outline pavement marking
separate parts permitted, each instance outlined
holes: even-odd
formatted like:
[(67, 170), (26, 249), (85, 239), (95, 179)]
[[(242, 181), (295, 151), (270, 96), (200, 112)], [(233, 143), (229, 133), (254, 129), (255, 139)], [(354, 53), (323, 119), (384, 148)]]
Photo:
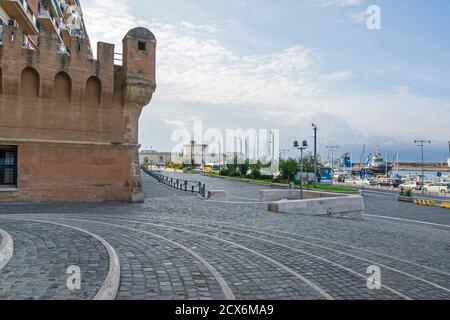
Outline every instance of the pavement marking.
[(395, 220), (399, 221), (410, 222), (414, 223), (441, 227), (450, 228), (450, 225), (448, 225), (433, 223), (422, 221), (405, 219), (392, 217), (375, 215), (365, 214), (365, 216), (370, 217), (385, 219)]
[[(378, 191), (368, 190), (364, 190), (364, 194), (367, 194), (377, 196), (388, 196), (393, 198), (397, 198), (398, 197), (398, 193), (391, 193)], [(426, 196), (425, 194), (426, 199), (424, 198), (425, 200), (429, 200), (439, 202), (445, 199), (446, 198), (438, 198), (431, 196)], [(419, 194), (415, 194), (417, 195), (412, 195), (415, 196), (423, 196)]]
[(33, 219), (13, 218), (9, 218), (0, 217), (0, 219), (4, 219), (13, 220), (35, 222), (55, 225), (60, 226), (67, 228), (73, 229), (86, 234), (96, 239), (104, 246), (108, 253), (109, 257), (109, 269), (107, 275), (103, 284), (94, 297), (93, 300), (114, 300), (117, 295), (120, 283), (120, 262), (117, 254), (112, 246), (102, 238), (95, 234), (83, 229), (68, 225), (49, 221)]
[[(259, 256), (293, 275), (311, 287), (318, 292), (325, 298), (328, 300), (334, 300), (334, 298), (321, 288), (317, 285), (300, 274), (281, 263), (265, 255), (246, 247), (236, 243), (213, 236), (181, 228), (171, 226), (167, 226), (167, 228), (179, 230), (188, 233), (196, 234), (202, 236), (210, 238), (226, 243), (244, 250), (249, 252), (255, 255)], [(106, 223), (93, 220), (74, 219), (60, 218), (53, 218), (55, 219), (90, 222), (91, 223), (97, 223), (111, 225), (120, 227), (153, 235), (159, 238), (165, 239), (175, 244), (176, 242), (165, 238), (158, 235), (147, 232), (143, 230), (137, 229), (132, 228), (117, 224)], [(160, 225), (149, 223), (131, 220), (127, 220), (127, 222), (131, 223), (152, 225), (156, 226), (160, 226)], [(98, 218), (96, 219), (106, 220), (110, 221), (112, 219), (102, 218)], [(121, 220), (119, 219), (113, 219), (116, 220)]]
[(13, 255), (14, 249), (13, 240), (11, 236), (5, 231), (1, 229), (0, 230), (1, 241), (0, 246), (0, 270), (4, 268), (9, 262), (11, 259)]
[(232, 291), (224, 279), (216, 269), (205, 259), (190, 249), (179, 243), (159, 235), (143, 230), (133, 228), (116, 224), (102, 222), (94, 220), (76, 219), (62, 218), (58, 218), (54, 217), (53, 219), (80, 222), (85, 222), (101, 224), (114, 226), (131, 230), (147, 234), (165, 241), (169, 242), (187, 252), (193, 256), (197, 259), (211, 272), (221, 288), (226, 299), (227, 300), (235, 300), (235, 297)]

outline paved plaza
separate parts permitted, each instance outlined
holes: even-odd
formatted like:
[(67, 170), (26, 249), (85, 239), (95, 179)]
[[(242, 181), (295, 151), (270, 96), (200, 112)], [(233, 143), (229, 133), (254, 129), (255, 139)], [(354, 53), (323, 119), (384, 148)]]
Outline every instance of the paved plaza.
[[(196, 300), (231, 299), (450, 299), (450, 210), (425, 207), (399, 202), (390, 194), (369, 193), (365, 195), (366, 215), (363, 221), (273, 213), (269, 213), (266, 205), (257, 202), (259, 190), (268, 188), (249, 184), (195, 175), (182, 175), (183, 178), (203, 181), (209, 190), (228, 190), (231, 195), (229, 202), (207, 201), (194, 194), (182, 192), (157, 183), (154, 179), (144, 175), (145, 204), (80, 204), (0, 205), (0, 228), (13, 239), (14, 251), (11, 259), (0, 271), (0, 299), (90, 299), (113, 296), (117, 299), (191, 299)], [(367, 287), (368, 269), (372, 265), (381, 269), (381, 288), (372, 290)], [(67, 285), (69, 266), (78, 266), (81, 272), (81, 288), (72, 290)], [(116, 280), (118, 290), (113, 289)]]

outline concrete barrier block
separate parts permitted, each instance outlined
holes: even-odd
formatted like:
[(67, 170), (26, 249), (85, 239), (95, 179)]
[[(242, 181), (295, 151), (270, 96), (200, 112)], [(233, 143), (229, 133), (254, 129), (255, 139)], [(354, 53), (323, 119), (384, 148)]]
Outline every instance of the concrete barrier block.
[[(302, 200), (301, 196), (302, 194), (301, 190), (296, 189), (294, 190), (291, 189), (287, 190), (276, 190), (273, 189), (269, 190), (261, 190), (259, 193), (259, 202), (268, 202), (284, 200)], [(303, 199), (314, 199), (336, 197), (344, 197), (349, 195), (344, 194), (325, 192), (319, 191), (303, 190)]]
[(228, 191), (224, 190), (212, 190), (207, 192), (207, 199), (209, 200), (224, 201), (228, 201), (229, 197), (229, 195)]
[(283, 200), (274, 202), (269, 204), (269, 212), (290, 213), (317, 216), (325, 216), (354, 219), (362, 219), (364, 211), (364, 202), (362, 196), (345, 196), (343, 197), (321, 198), (317, 199), (295, 200)]

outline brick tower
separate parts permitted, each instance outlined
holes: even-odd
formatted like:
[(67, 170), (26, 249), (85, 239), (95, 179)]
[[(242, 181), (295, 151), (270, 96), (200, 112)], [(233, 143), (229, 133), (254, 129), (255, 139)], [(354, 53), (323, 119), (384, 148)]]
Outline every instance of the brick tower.
[(57, 202), (110, 201), (143, 202), (143, 193), (140, 176), (138, 152), (138, 121), (142, 110), (150, 101), (155, 90), (155, 61), (156, 39), (149, 30), (142, 28), (133, 29), (123, 38), (123, 65), (114, 65), (114, 44), (97, 43), (97, 59), (93, 60), (88, 37), (71, 37), (69, 46), (62, 52), (58, 50), (61, 40), (57, 33), (48, 33), (42, 30), (39, 34), (36, 49), (23, 45), (24, 34), (19, 26), (4, 25), (1, 29), (0, 54), (0, 202)]

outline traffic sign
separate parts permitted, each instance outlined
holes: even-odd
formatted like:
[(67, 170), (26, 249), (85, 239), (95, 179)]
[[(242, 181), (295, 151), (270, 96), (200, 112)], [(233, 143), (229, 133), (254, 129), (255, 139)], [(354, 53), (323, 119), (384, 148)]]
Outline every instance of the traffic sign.
[(438, 178), (442, 177), (442, 172), (438, 172), (437, 175), (437, 177), (440, 177)]
[(360, 173), (361, 180), (362, 178), (363, 180), (366, 176), (366, 170), (364, 169), (362, 169)]

